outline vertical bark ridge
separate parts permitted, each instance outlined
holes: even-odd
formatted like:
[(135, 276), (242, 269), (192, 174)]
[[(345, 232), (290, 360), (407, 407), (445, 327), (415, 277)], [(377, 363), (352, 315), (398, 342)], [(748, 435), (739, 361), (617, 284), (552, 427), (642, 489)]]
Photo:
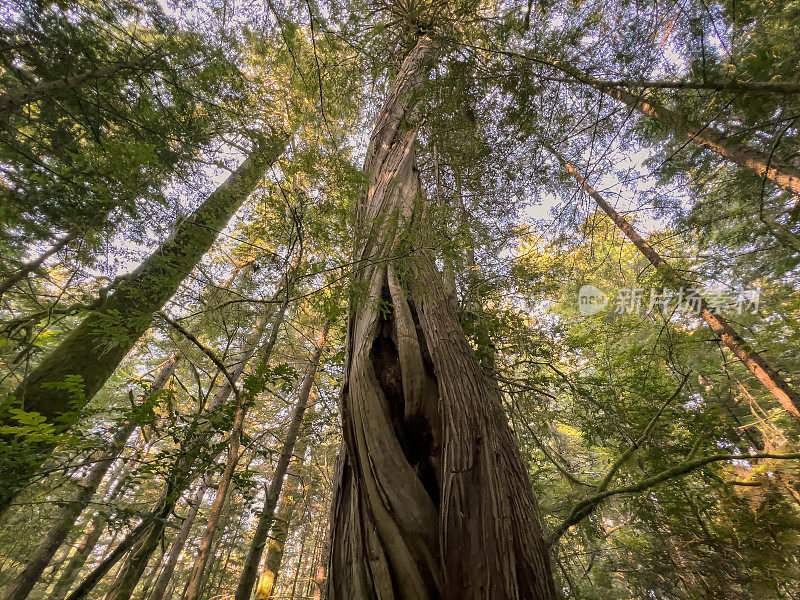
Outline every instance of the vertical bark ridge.
[(532, 491), (519, 451), (502, 409), (499, 393), (484, 377), (443, 290), (442, 279), (428, 253), (414, 248), (411, 256), (402, 260), (406, 234), (425, 221), (425, 204), (415, 163), (414, 146), (419, 120), (419, 103), (414, 100), (423, 85), (426, 62), (432, 58), (432, 44), (423, 36), (406, 58), (374, 128), (364, 168), (371, 180), (357, 211), (356, 259), (372, 264), (359, 271), (356, 284), (364, 293), (351, 299), (346, 366), (341, 398), (343, 443), (336, 469), (331, 531), (332, 535), (328, 590), (330, 599), (412, 599), (551, 600), (556, 598), (549, 560)]

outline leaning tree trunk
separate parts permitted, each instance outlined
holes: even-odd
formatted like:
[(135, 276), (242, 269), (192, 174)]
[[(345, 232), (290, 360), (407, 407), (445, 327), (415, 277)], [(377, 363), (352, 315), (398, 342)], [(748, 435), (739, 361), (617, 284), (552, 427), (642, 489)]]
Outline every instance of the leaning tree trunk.
[[(227, 499), (230, 485), (239, 459), (239, 447), (248, 406), (240, 402), (237, 407), (231, 434), (225, 468), (217, 489), (216, 495), (208, 516), (206, 527), (194, 560), (189, 580), (183, 596), (183, 600), (195, 600), (201, 592), (212, 547), (223, 508)], [(263, 364), (269, 361), (276, 342), (279, 331), (285, 317), (297, 272), (303, 254), (299, 251), (291, 269), (286, 275), (283, 288), (277, 292), (276, 297), (285, 294), (285, 298), (276, 314), (268, 340), (259, 353), (259, 359)], [(260, 336), (251, 341), (246, 352), (246, 360), (240, 363), (243, 367), (256, 353)], [(241, 370), (236, 376), (240, 376)]]
[(230, 486), (239, 458), (239, 451), (246, 411), (245, 405), (240, 403), (237, 408), (232, 429), (225, 466), (208, 517), (205, 530), (195, 556), (188, 584), (184, 594), (184, 600), (194, 600), (200, 593), (204, 574), (222, 511), (228, 496)]
[[(272, 600), (284, 553), (285, 546), (295, 509), (303, 494), (303, 487), (299, 472), (308, 444), (308, 437), (315, 412), (312, 405), (308, 411), (306, 418), (305, 429), (298, 441), (297, 446), (293, 453), (294, 457), (287, 471), (286, 479), (280, 500), (281, 504), (273, 523), (266, 556), (259, 576), (254, 598), (258, 600)], [(289, 484), (290, 479), (294, 482)]]
[[(66, 431), (79, 417), (81, 409), (99, 390), (150, 324), (153, 313), (160, 309), (211, 246), (220, 231), (262, 179), (267, 170), (286, 148), (287, 138), (284, 133), (274, 135), (256, 149), (193, 213), (177, 227), (172, 237), (117, 286), (113, 294), (66, 337), (0, 406), (0, 426), (15, 426), (16, 421), (8, 409), (19, 408), (45, 416), (58, 432)], [(19, 460), (0, 465), (4, 478), (0, 496), (0, 515), (20, 488), (24, 486), (36, 472), (47, 452), (52, 450), (54, 444), (30, 442), (4, 434), (0, 439), (13, 451), (3, 454), (19, 456)], [(79, 377), (83, 387), (83, 394), (77, 403), (75, 395), (48, 385)]]
[(125, 72), (134, 72), (145, 68), (156, 59), (162, 56), (161, 53), (152, 52), (130, 61), (110, 63), (92, 71), (41, 82), (27, 88), (13, 89), (0, 96), (0, 118), (8, 118), (2, 114), (16, 111), (30, 103), (47, 97), (68, 94), (74, 94), (75, 90), (88, 83), (102, 79), (106, 79)]
[[(59, 599), (65, 596), (74, 582), (80, 570), (84, 565), (102, 537), (106, 520), (102, 513), (98, 512), (93, 518), (89, 527), (80, 542), (75, 548), (73, 555), (69, 557), (66, 563), (57, 574), (58, 578), (50, 593), (50, 598)], [(116, 490), (108, 496), (110, 502), (116, 495)], [(117, 490), (122, 489), (118, 486)]]
[(206, 475), (198, 488), (183, 521), (181, 528), (172, 543), (167, 558), (150, 594), (148, 600), (162, 600), (171, 581), (181, 553), (186, 543), (193, 524), (210, 483), (210, 476)]
[(300, 431), (321, 356), (324, 343), (328, 333), (330, 321), (326, 321), (319, 336), (306, 373), (303, 380), (292, 416), (269, 487), (266, 493), (264, 503), (242, 570), (234, 597), (235, 600), (250, 600), (258, 574), (258, 570), (269, 531), (274, 519), (276, 506)]
[(328, 588), (330, 600), (380, 599), (551, 600), (557, 597), (537, 506), (521, 455), (503, 410), (498, 390), (486, 379), (459, 324), (429, 251), (400, 246), (426, 237), (419, 228), (424, 221), (425, 204), (415, 163), (414, 145), (420, 118), (415, 100), (424, 85), (427, 61), (434, 61), (431, 41), (423, 36), (403, 62), (390, 96), (378, 116), (364, 165), (371, 182), (357, 209), (356, 263), (369, 265), (360, 270), (353, 288), (364, 292), (351, 300), (346, 365), (341, 404), (344, 443), (338, 461), (332, 513), (332, 536)]
[(585, 73), (563, 62), (547, 60), (548, 64), (616, 99), (630, 108), (654, 119), (670, 128), (677, 136), (686, 138), (693, 142), (714, 152), (723, 158), (738, 165), (762, 178), (768, 179), (793, 194), (800, 202), (800, 169), (792, 164), (778, 159), (770, 154), (743, 143), (731, 142), (726, 134), (710, 126), (697, 123), (651, 100), (644, 100), (641, 94), (635, 94), (623, 87)]
[[(104, 456), (100, 458), (83, 478), (79, 485), (80, 491), (75, 499), (67, 503), (61, 511), (54, 519), (54, 523), (36, 550), (24, 569), (9, 588), (5, 596), (5, 600), (24, 600), (33, 588), (57, 550), (68, 536), (80, 515), (92, 499), (106, 474), (123, 449), (126, 442), (137, 427), (136, 423), (131, 421), (121, 426), (117, 431)], [(145, 399), (151, 397), (162, 389), (173, 375), (176, 367), (178, 355), (174, 353), (166, 362), (146, 394)]]
[[(710, 310), (706, 300), (700, 299), (700, 315), (733, 353), (778, 401), (785, 410), (800, 424), (800, 394), (759, 354), (751, 350), (726, 319)], [(650, 244), (639, 235), (626, 219), (617, 213), (609, 203), (593, 188), (586, 181), (570, 163), (553, 150), (567, 171), (572, 175), (585, 191), (632, 242), (648, 260), (664, 277), (666, 283), (674, 289), (692, 286), (689, 282), (682, 278)]]

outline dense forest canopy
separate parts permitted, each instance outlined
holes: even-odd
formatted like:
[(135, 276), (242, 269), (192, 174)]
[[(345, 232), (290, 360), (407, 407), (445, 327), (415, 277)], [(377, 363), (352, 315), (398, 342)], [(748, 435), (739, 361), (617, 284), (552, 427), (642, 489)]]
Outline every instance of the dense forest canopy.
[(798, 0), (302, 0), (0, 0), (0, 582), (3, 600), (328, 599), (332, 600), (797, 599), (800, 595), (800, 8)]

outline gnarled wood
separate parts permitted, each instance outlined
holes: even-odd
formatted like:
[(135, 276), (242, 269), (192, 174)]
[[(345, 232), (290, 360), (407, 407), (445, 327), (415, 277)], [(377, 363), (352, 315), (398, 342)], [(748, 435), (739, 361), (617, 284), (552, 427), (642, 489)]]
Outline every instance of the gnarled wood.
[(535, 499), (516, 443), (502, 409), (499, 392), (486, 380), (458, 322), (431, 255), (418, 248), (410, 258), (398, 259), (405, 232), (415, 231), (426, 213), (413, 148), (419, 122), (417, 95), (424, 86), (425, 65), (434, 58), (433, 43), (423, 36), (405, 59), (391, 93), (378, 116), (364, 168), (371, 182), (357, 210), (356, 260), (369, 265), (358, 272), (356, 286), (365, 292), (351, 301), (346, 368), (341, 401), (344, 440), (337, 466), (332, 514), (332, 538), (328, 588), (330, 600), (387, 599), (552, 600), (556, 596)]

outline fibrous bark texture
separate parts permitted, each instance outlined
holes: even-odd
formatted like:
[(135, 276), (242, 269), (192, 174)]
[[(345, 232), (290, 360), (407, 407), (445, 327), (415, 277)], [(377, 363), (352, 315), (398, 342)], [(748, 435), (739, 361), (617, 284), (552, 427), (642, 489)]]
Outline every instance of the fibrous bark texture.
[(337, 466), (328, 590), (330, 600), (453, 598), (459, 600), (554, 599), (555, 591), (536, 503), (516, 442), (503, 411), (498, 391), (484, 376), (453, 311), (432, 257), (425, 249), (404, 247), (424, 223), (425, 205), (414, 157), (414, 144), (420, 118), (419, 95), (424, 86), (426, 67), (434, 57), (434, 44), (423, 36), (404, 60), (391, 93), (378, 116), (364, 165), (371, 182), (357, 210), (356, 264), (366, 264), (358, 273), (355, 287), (363, 292), (352, 299), (347, 342), (347, 360), (341, 402), (344, 441)]

